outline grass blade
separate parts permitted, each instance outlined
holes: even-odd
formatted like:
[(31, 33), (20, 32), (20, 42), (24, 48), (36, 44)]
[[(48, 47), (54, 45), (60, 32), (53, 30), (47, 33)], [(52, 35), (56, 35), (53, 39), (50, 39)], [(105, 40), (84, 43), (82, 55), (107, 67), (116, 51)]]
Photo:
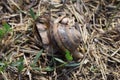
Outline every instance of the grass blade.
[(4, 24), (3, 22), (3, 25), (5, 32), (6, 33), (10, 31), (11, 31), (10, 26), (10, 25), (5, 22)]
[(35, 65), (36, 61), (37, 62), (43, 51), (42, 49), (41, 51), (39, 51), (37, 55), (35, 57), (33, 61), (33, 65)]
[(31, 7), (29, 12), (31, 16), (33, 19), (34, 21), (36, 18), (36, 16), (33, 10), (32, 11)]
[(59, 62), (65, 64), (63, 63), (67, 63), (61, 59), (57, 58), (54, 58), (55, 60)]

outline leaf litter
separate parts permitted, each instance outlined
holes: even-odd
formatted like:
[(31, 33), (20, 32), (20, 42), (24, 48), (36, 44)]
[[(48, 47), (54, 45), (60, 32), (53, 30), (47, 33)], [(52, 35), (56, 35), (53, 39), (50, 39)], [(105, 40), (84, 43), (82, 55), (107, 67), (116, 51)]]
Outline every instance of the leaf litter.
[[(118, 0), (48, 0), (0, 0), (0, 32), (4, 31), (0, 40), (0, 73), (1, 79), (10, 80), (16, 79), (19, 80), (77, 80), (120, 80), (120, 38), (120, 1)], [(7, 32), (2, 29), (3, 27), (6, 28)], [(65, 54), (66, 50), (68, 50), (66, 56)], [(6, 23), (3, 25), (1, 24)]]

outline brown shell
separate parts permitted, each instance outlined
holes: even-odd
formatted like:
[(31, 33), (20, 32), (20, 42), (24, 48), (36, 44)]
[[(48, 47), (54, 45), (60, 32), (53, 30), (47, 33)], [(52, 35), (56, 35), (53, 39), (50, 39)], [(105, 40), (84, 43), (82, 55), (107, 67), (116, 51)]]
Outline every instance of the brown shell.
[(52, 37), (52, 41), (54, 41), (53, 44), (54, 42), (57, 43), (57, 46), (64, 51), (67, 49), (72, 52), (74, 52), (81, 43), (82, 42), (81, 38), (80, 33), (79, 31), (74, 28), (76, 27), (71, 27), (68, 25), (66, 25), (58, 23), (59, 24), (56, 24), (52, 27), (54, 28), (50, 28), (53, 29), (50, 31), (53, 31), (50, 36)]

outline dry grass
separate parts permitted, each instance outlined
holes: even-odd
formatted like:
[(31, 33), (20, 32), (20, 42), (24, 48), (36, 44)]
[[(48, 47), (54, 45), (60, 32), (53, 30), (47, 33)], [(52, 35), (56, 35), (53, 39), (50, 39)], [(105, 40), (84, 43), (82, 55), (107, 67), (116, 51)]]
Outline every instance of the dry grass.
[[(30, 2), (30, 0), (1, 0), (0, 3), (0, 27), (1, 29), (3, 23), (6, 22), (10, 25), (13, 31), (3, 37), (0, 42), (0, 73), (1, 75), (0, 80), (4, 80), (2, 79), (9, 80), (119, 80), (120, 78), (120, 27), (120, 1), (118, 0), (75, 0), (77, 1), (71, 0), (62, 0), (63, 2), (59, 2), (60, 0), (53, 0), (49, 1), (45, 0), (38, 0)], [(56, 61), (55, 58), (59, 58), (59, 59), (64, 61), (67, 62), (61, 53), (57, 53), (55, 54), (49, 53), (45, 50), (41, 44), (39, 37), (39, 36), (35, 37), (36, 33), (34, 33), (33, 29), (34, 25), (34, 21), (30, 15), (29, 11), (31, 7), (35, 13), (39, 17), (36, 21), (37, 24), (41, 19), (47, 18), (49, 21), (47, 22), (52, 22), (56, 20), (59, 16), (65, 15), (69, 18), (71, 22), (68, 24), (74, 24), (75, 22), (79, 25), (78, 29), (80, 32), (82, 36), (82, 38), (84, 42), (79, 46), (79, 50), (84, 56), (83, 60), (69, 62), (73, 65), (75, 63), (80, 63), (80, 65), (78, 66), (70, 67)], [(43, 52), (42, 53), (39, 51), (43, 50)], [(48, 16), (44, 15), (49, 15), (49, 18)]]

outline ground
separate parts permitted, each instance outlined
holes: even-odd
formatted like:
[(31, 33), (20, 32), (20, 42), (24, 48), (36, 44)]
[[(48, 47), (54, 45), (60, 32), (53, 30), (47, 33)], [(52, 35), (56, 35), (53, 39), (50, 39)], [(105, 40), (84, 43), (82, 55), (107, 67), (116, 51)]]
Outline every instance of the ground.
[[(120, 20), (120, 0), (1, 0), (0, 3), (0, 76), (0, 80), (119, 80), (120, 78)], [(64, 35), (68, 36), (69, 36), (65, 44), (64, 40), (55, 36), (59, 33), (57, 31), (54, 35), (54, 31), (58, 30), (58, 31), (62, 28), (59, 28), (58, 24), (61, 24), (63, 29), (67, 29), (63, 27), (76, 27), (71, 29), (71, 36), (68, 30), (64, 33), (66, 34), (59, 36), (64, 38)], [(72, 46), (68, 46), (67, 42), (72, 40), (79, 44)], [(75, 50), (82, 54), (82, 57), (74, 56), (73, 57)], [(80, 32), (80, 38), (78, 39), (72, 35), (77, 35), (77, 32)], [(41, 30), (45, 31), (46, 33), (41, 34)], [(70, 51), (64, 51), (65, 46), (66, 48)], [(82, 41), (79, 43), (75, 40)], [(49, 32), (51, 34), (46, 36)], [(54, 38), (58, 38), (55, 41)], [(78, 45), (77, 47), (76, 49), (76, 45)], [(53, 33), (51, 31), (52, 29)], [(61, 44), (62, 41), (62, 46)]]

